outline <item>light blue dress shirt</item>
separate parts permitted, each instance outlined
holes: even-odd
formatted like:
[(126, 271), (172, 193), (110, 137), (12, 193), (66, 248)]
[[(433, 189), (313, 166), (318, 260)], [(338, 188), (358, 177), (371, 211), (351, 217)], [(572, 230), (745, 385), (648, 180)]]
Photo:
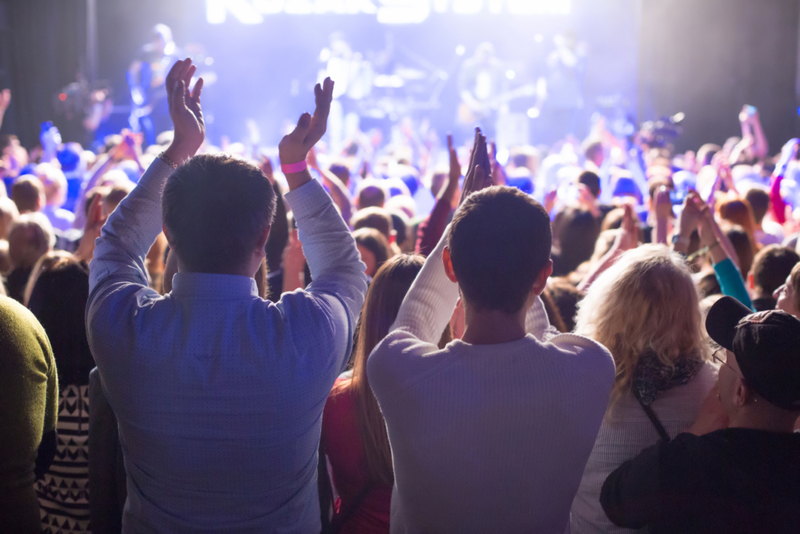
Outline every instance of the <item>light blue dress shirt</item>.
[(231, 275), (177, 273), (172, 293), (162, 296), (148, 287), (144, 257), (162, 227), (161, 192), (172, 169), (157, 158), (133, 191), (110, 216), (98, 241), (91, 268), (87, 323), (89, 340), (110, 404), (116, 413), (128, 476), (128, 497), (124, 512), (123, 532), (316, 532), (320, 531), (317, 489), (317, 455), (323, 407), (334, 380), (343, 369), (349, 355), (353, 330), (368, 287), (353, 237), (321, 186), (313, 180), (285, 196), (293, 210), (314, 282), (306, 289), (284, 294), (277, 305), (258, 298), (254, 279)]

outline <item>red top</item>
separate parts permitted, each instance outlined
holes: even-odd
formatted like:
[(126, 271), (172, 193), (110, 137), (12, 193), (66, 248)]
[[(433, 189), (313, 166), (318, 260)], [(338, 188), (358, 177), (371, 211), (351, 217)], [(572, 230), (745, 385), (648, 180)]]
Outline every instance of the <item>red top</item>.
[[(348, 509), (361, 492), (368, 482), (365, 455), (360, 441), (356, 410), (356, 396), (349, 386), (352, 380), (339, 378), (336, 382), (324, 408), (321, 437), (331, 467), (333, 484), (339, 497), (334, 504), (335, 513), (334, 517)], [(390, 508), (392, 485), (377, 483), (369, 492), (347, 522), (342, 526), (341, 533), (389, 533)]]

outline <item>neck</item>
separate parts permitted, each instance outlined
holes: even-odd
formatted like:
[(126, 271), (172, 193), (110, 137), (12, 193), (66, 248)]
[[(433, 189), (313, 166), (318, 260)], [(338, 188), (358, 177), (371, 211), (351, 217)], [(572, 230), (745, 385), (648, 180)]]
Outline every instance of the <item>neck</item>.
[[(745, 409), (738, 413), (731, 415), (729, 428), (742, 428), (772, 432), (781, 433), (793, 433), (798, 414), (794, 414), (775, 408), (770, 408), (768, 409)], [(759, 403), (764, 402), (763, 399), (759, 399)]]
[(462, 340), (467, 343), (477, 345), (509, 343), (525, 337), (525, 316), (526, 308), (515, 314), (510, 314), (499, 311), (472, 310), (467, 306), (465, 310), (465, 319), (466, 325)]

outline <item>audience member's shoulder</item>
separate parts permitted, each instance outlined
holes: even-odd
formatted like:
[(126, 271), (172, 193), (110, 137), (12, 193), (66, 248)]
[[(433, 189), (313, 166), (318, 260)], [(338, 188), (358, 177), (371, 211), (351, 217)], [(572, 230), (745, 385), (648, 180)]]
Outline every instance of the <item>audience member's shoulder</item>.
[(578, 368), (600, 373), (603, 378), (613, 380), (615, 372), (615, 365), (612, 355), (605, 346), (587, 337), (571, 333), (561, 333), (547, 340), (544, 346), (551, 350), (558, 352), (560, 357), (565, 358), (565, 362), (574, 363)]
[(33, 334), (42, 336), (46, 338), (46, 334), (38, 321), (31, 311), (15, 300), (4, 295), (0, 295), (0, 332), (3, 332), (3, 337), (10, 337)]
[(45, 331), (32, 312), (15, 300), (5, 296), (0, 296), (0, 353), (7, 358), (13, 354), (29, 356), (51, 354), (50, 345)]

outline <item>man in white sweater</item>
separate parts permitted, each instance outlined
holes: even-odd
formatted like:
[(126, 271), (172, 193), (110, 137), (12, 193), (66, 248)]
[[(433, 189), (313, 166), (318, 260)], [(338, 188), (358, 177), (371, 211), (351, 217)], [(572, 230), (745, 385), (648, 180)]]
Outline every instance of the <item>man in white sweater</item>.
[[(478, 135), (465, 182), (461, 204), (450, 227), (425, 264), (404, 301), (389, 335), (375, 348), (368, 362), (368, 377), (385, 418), (393, 454), (395, 481), (391, 510), (391, 532), (529, 532), (562, 534), (567, 526), (570, 506), (598, 431), (614, 379), (615, 366), (608, 350), (591, 340), (571, 334), (553, 335), (539, 297), (552, 270), (550, 220), (543, 207), (513, 187), (486, 187), (492, 183), (485, 156), (485, 141)], [(439, 351), (436, 345), (461, 294), (467, 320), (463, 337)]]

